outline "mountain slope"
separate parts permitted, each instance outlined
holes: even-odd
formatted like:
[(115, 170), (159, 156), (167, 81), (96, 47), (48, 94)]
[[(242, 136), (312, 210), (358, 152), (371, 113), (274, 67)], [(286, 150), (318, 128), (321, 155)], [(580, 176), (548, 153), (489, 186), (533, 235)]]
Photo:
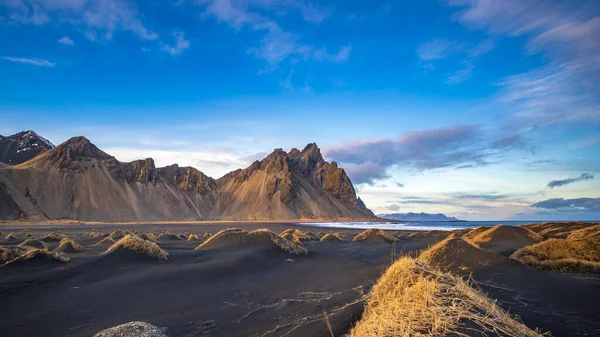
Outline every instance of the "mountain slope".
[(5, 137), (0, 135), (0, 162), (1, 162), (11, 165), (17, 165), (27, 161), (33, 158), (39, 154), (51, 149), (55, 146), (44, 138), (30, 130), (28, 131), (21, 132)]
[(257, 161), (245, 169), (231, 172), (216, 181), (193, 168), (173, 165), (157, 169), (152, 158), (125, 163), (120, 161), (99, 149), (84, 137), (74, 137), (62, 144), (19, 165), (0, 167), (0, 200), (3, 210), (0, 214), (0, 218), (67, 219), (114, 221), (185, 220), (267, 220), (308, 219), (371, 219), (375, 217), (356, 196), (354, 189), (345, 172), (334, 163), (324, 161), (316, 144), (310, 144), (302, 151), (294, 149), (289, 154), (278, 149), (261, 161)]

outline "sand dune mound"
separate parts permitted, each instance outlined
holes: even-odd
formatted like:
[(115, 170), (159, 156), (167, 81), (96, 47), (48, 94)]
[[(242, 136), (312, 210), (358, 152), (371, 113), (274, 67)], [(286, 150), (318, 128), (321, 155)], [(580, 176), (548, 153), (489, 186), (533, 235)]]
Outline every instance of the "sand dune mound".
[(320, 241), (323, 242), (342, 242), (343, 240), (343, 239), (340, 233), (327, 233), (321, 237)]
[(1, 264), (12, 260), (18, 257), (24, 252), (28, 250), (29, 248), (15, 246), (9, 247), (4, 246), (0, 246), (0, 260)]
[(20, 247), (27, 247), (41, 249), (47, 249), (48, 247), (48, 245), (43, 242), (39, 240), (33, 239), (28, 239), (19, 244)]
[(32, 265), (52, 263), (66, 263), (70, 262), (69, 257), (63, 253), (59, 252), (54, 252), (43, 249), (30, 249), (25, 251), (18, 257), (5, 263), (5, 266), (15, 266), (25, 264)]
[(477, 235), (473, 236), (469, 233), (463, 237), (469, 241), (485, 249), (492, 250), (499, 253), (509, 255), (518, 249), (523, 247), (537, 243), (544, 240), (544, 238), (538, 234), (526, 228), (522, 227), (501, 225), (497, 225), (485, 231), (479, 232)]
[(600, 225), (594, 225), (596, 226), (592, 226), (574, 231), (569, 234), (567, 238), (569, 240), (580, 240), (585, 239), (600, 238)]
[(92, 337), (169, 337), (165, 328), (160, 328), (144, 322), (140, 322), (134, 321), (135, 322), (130, 322), (98, 332)]
[(510, 257), (534, 268), (544, 270), (578, 273), (600, 273), (600, 239), (595, 238), (580, 240), (551, 239), (538, 243), (534, 245), (522, 248), (513, 253)]
[(84, 234), (85, 237), (94, 238), (101, 237), (102, 235), (103, 234), (95, 230), (93, 230), (93, 231), (85, 233)]
[(156, 241), (153, 238), (148, 235), (144, 233), (139, 233), (134, 236), (136, 236), (141, 239), (145, 240)]
[(163, 233), (159, 235), (157, 239), (159, 241), (177, 241), (182, 239), (177, 235), (172, 233), (171, 233)]
[(301, 244), (303, 242), (308, 241), (319, 240), (316, 236), (305, 233), (300, 230), (296, 229), (288, 229), (280, 234), (281, 237), (297, 244)]
[(111, 233), (110, 234), (108, 237), (116, 241), (117, 241), (130, 234), (131, 233), (127, 231), (117, 230), (116, 230)]
[(60, 242), (64, 237), (64, 235), (54, 232), (49, 232), (45, 234), (40, 240), (47, 243), (48, 242)]
[(485, 226), (482, 226), (475, 228), (464, 234), (463, 234), (462, 238), (466, 240), (470, 240), (476, 236), (486, 231), (492, 228), (490, 227)]
[(430, 265), (445, 271), (450, 271), (465, 274), (487, 267), (504, 263), (507, 259), (501, 255), (491, 251), (484, 250), (461, 238), (447, 238), (434, 245), (419, 256), (419, 260), (425, 261)]
[(188, 238), (187, 236), (187, 241), (199, 241), (200, 239), (198, 235), (196, 234), (189, 234)]
[(379, 230), (372, 228), (364, 231), (355, 236), (352, 241), (355, 242), (363, 242), (386, 243), (391, 243), (397, 241), (395, 237), (387, 233), (382, 230)]
[(395, 262), (381, 277), (374, 286), (362, 317), (347, 336), (357, 337), (434, 336), (438, 337), (453, 336), (474, 336), (539, 337), (543, 335), (532, 330), (514, 318), (481, 292), (472, 287), (460, 277), (433, 269), (427, 263), (406, 257)]
[(109, 237), (105, 237), (105, 238), (95, 244), (94, 246), (107, 246), (113, 245), (116, 241)]
[(597, 225), (599, 223), (579, 222), (548, 222), (544, 223), (531, 224), (520, 226), (529, 229), (537, 233), (545, 238), (559, 238), (563, 239), (566, 238), (574, 231), (587, 228)]
[(59, 246), (53, 251), (56, 251), (66, 253), (75, 253), (82, 252), (86, 251), (86, 249), (78, 243), (71, 239), (65, 237), (61, 240)]
[(151, 241), (141, 239), (134, 235), (127, 235), (108, 248), (103, 254), (105, 255), (116, 256), (123, 258), (127, 256), (133, 256), (146, 258), (154, 260), (159, 260), (164, 261), (169, 259), (170, 255), (155, 243)]
[(187, 235), (183, 233), (178, 233), (177, 236), (180, 240), (185, 240), (187, 239)]
[(284, 251), (293, 255), (307, 255), (307, 250), (302, 246), (289, 241), (266, 229), (255, 230), (250, 232), (240, 229), (227, 229), (218, 232), (196, 248), (197, 249), (213, 249), (218, 248), (244, 245), (257, 246), (267, 248), (273, 248)]
[(148, 239), (150, 239), (152, 241), (156, 241), (158, 240), (158, 236), (156, 234), (152, 233), (151, 233), (147, 235)]
[(4, 242), (9, 243), (14, 243), (22, 241), (16, 237), (15, 234), (11, 233), (10, 233), (4, 238)]
[(463, 229), (462, 229), (450, 231), (449, 236), (448, 234), (447, 238), (461, 238), (465, 235), (471, 232), (474, 229), (469, 228), (465, 228)]
[(30, 232), (28, 232), (23, 235), (27, 238), (34, 238), (34, 235)]

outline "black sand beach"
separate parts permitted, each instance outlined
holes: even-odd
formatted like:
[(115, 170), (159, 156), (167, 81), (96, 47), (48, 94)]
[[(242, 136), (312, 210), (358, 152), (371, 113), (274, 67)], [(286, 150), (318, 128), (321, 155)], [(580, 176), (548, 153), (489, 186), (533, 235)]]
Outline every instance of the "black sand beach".
[[(80, 225), (45, 227), (31, 227), (31, 232), (36, 239), (51, 231), (65, 234), (87, 248), (85, 252), (68, 254), (72, 261), (67, 264), (26, 264), (0, 268), (0, 336), (91, 336), (104, 329), (132, 321), (142, 321), (168, 328), (171, 336), (330, 336), (322, 314), (327, 313), (335, 336), (343, 336), (361, 315), (366, 297), (374, 283), (391, 262), (392, 244), (351, 241), (360, 230), (301, 227), (287, 223), (225, 223), (221, 224)], [(577, 276), (534, 270), (515, 261), (504, 264), (478, 270), (472, 274), (474, 284), (498, 302), (502, 308), (520, 317), (528, 327), (551, 332), (552, 336), (600, 336), (600, 279), (593, 276)], [(345, 238), (342, 243), (316, 241), (303, 243), (309, 252), (307, 256), (292, 256), (282, 251), (252, 247), (234, 247), (210, 250), (194, 250), (199, 241), (176, 240), (160, 242), (160, 246), (172, 256), (168, 261), (154, 261), (126, 255), (100, 255), (108, 246), (93, 246), (103, 238), (87, 238), (83, 234), (94, 229), (102, 233), (109, 233), (116, 229), (135, 230), (145, 233), (162, 232), (203, 234), (233, 227), (247, 229), (268, 228), (277, 234), (291, 227), (315, 233), (338, 232)], [(413, 256), (440, 240), (444, 236), (427, 236), (408, 239), (403, 234), (396, 245), (396, 255), (409, 254)], [(22, 228), (1, 227), (0, 231), (19, 233)], [(59, 242), (48, 242), (51, 247), (57, 247)], [(388, 232), (397, 236), (400, 232)]]

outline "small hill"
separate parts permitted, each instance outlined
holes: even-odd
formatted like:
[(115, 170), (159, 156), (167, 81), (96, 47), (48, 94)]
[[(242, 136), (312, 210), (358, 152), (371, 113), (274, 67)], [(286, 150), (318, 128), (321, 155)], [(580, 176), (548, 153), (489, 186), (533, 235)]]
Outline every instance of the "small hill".
[(131, 233), (127, 231), (117, 230), (116, 230), (111, 233), (110, 233), (108, 237), (116, 241), (117, 241), (121, 239), (127, 235)]
[(62, 253), (58, 252), (53, 252), (43, 249), (31, 249), (23, 252), (20, 256), (10, 261), (6, 262), (4, 266), (20, 266), (25, 264), (28, 265), (40, 266), (48, 264), (63, 263), (69, 263), (70, 261), (69, 257)]
[(445, 271), (450, 271), (463, 274), (467, 274), (474, 271), (491, 266), (500, 264), (506, 262), (506, 258), (494, 252), (481, 249), (469, 242), (460, 238), (447, 238), (434, 245), (420, 255), (418, 259), (426, 262), (430, 265)]
[(52, 232), (48, 232), (50, 233), (46, 233), (40, 240), (47, 243), (48, 242), (60, 242), (64, 237), (64, 235), (58, 233)]
[(266, 229), (255, 230), (250, 232), (241, 229), (237, 229), (232, 229), (222, 230), (197, 247), (196, 249), (214, 249), (230, 247), (250, 246), (281, 250), (292, 255), (307, 255), (307, 250), (303, 247), (280, 237), (274, 233)]
[(557, 238), (564, 239), (568, 237), (570, 233), (574, 231), (591, 227), (599, 224), (598, 223), (578, 222), (547, 222), (545, 223), (541, 223), (524, 225), (520, 227), (523, 227), (529, 229), (539, 234), (545, 238)]
[(105, 237), (100, 241), (95, 244), (95, 246), (104, 246), (108, 245), (109, 246), (115, 243), (116, 241), (109, 237)]
[(189, 234), (188, 239), (187, 237), (187, 241), (199, 241), (200, 239), (197, 234)]
[(23, 240), (18, 239), (13, 233), (8, 233), (4, 239), (4, 242), (7, 243), (14, 243), (22, 241)]
[[(544, 240), (542, 236), (526, 228), (515, 226), (498, 225), (484, 231), (480, 231), (475, 230), (466, 234), (463, 238), (485, 249), (491, 250), (502, 254), (509, 255), (518, 249), (523, 247), (537, 243)], [(476, 236), (472, 234), (477, 231)]]
[(544, 270), (575, 273), (600, 273), (600, 239), (595, 238), (581, 240), (551, 239), (526, 247), (520, 249), (513, 253), (510, 257), (534, 268)]
[(139, 259), (155, 260), (164, 261), (169, 259), (170, 255), (155, 243), (147, 240), (144, 240), (134, 235), (127, 235), (108, 248), (103, 254), (104, 255), (118, 258), (127, 261), (132, 258)]
[(160, 328), (144, 322), (140, 322), (134, 321), (110, 328), (97, 333), (92, 337), (169, 337), (166, 328)]
[(43, 242), (39, 240), (33, 239), (27, 239), (19, 244), (18, 246), (21, 247), (27, 247), (41, 249), (48, 249), (48, 245)]
[(75, 241), (66, 237), (61, 240), (59, 245), (54, 251), (66, 253), (75, 253), (82, 252), (86, 251), (86, 249)]
[(320, 241), (323, 242), (342, 242), (343, 240), (343, 239), (340, 233), (327, 233), (321, 237)]
[(600, 238), (600, 224), (588, 227), (573, 231), (568, 235), (567, 239), (570, 240), (578, 240), (596, 238)]
[(463, 336), (541, 337), (543, 335), (529, 328), (498, 306), (494, 300), (488, 298), (480, 291), (472, 287), (460, 277), (436, 270), (424, 262), (405, 257), (395, 262), (380, 278), (371, 291), (368, 302), (361, 318), (347, 336), (352, 337), (392, 337), (433, 336), (440, 337)]
[(395, 237), (387, 233), (382, 230), (379, 230), (372, 228), (364, 231), (355, 236), (352, 241), (355, 242), (362, 242), (385, 243), (391, 243), (397, 241)]

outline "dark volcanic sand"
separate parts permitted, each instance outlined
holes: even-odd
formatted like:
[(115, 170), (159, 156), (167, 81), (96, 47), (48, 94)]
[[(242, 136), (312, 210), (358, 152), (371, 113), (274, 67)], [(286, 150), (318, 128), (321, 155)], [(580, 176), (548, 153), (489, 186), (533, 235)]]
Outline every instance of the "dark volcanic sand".
[[(363, 296), (390, 263), (391, 244), (350, 243), (359, 230), (334, 230), (322, 228), (300, 228), (314, 233), (335, 231), (345, 233), (345, 243), (305, 243), (310, 255), (296, 258), (280, 251), (242, 248), (208, 251), (194, 251), (197, 241), (169, 241), (160, 244), (173, 257), (167, 262), (151, 262), (97, 255), (107, 247), (93, 247), (101, 238), (83, 238), (82, 234), (94, 228), (103, 233), (109, 233), (115, 229), (140, 230), (146, 233), (168, 231), (202, 234), (207, 231), (213, 234), (221, 229), (235, 227), (247, 229), (268, 228), (278, 233), (294, 225), (288, 224), (231, 223), (225, 224), (179, 225), (76, 226), (36, 227), (31, 228), (36, 238), (51, 230), (66, 233), (87, 248), (88, 252), (69, 254), (73, 262), (65, 265), (13, 268), (0, 268), (0, 336), (90, 336), (103, 329), (135, 320), (168, 327), (172, 336), (330, 336), (323, 319), (323, 311), (328, 313), (336, 336), (342, 336), (363, 310)], [(499, 301), (500, 306), (520, 316), (528, 326), (551, 332), (553, 336), (600, 335), (600, 280), (533, 270), (517, 263), (479, 271), (474, 276), (477, 285)], [(442, 237), (399, 240), (396, 251), (416, 254)], [(1, 232), (17, 232), (21, 229), (5, 228)]]

